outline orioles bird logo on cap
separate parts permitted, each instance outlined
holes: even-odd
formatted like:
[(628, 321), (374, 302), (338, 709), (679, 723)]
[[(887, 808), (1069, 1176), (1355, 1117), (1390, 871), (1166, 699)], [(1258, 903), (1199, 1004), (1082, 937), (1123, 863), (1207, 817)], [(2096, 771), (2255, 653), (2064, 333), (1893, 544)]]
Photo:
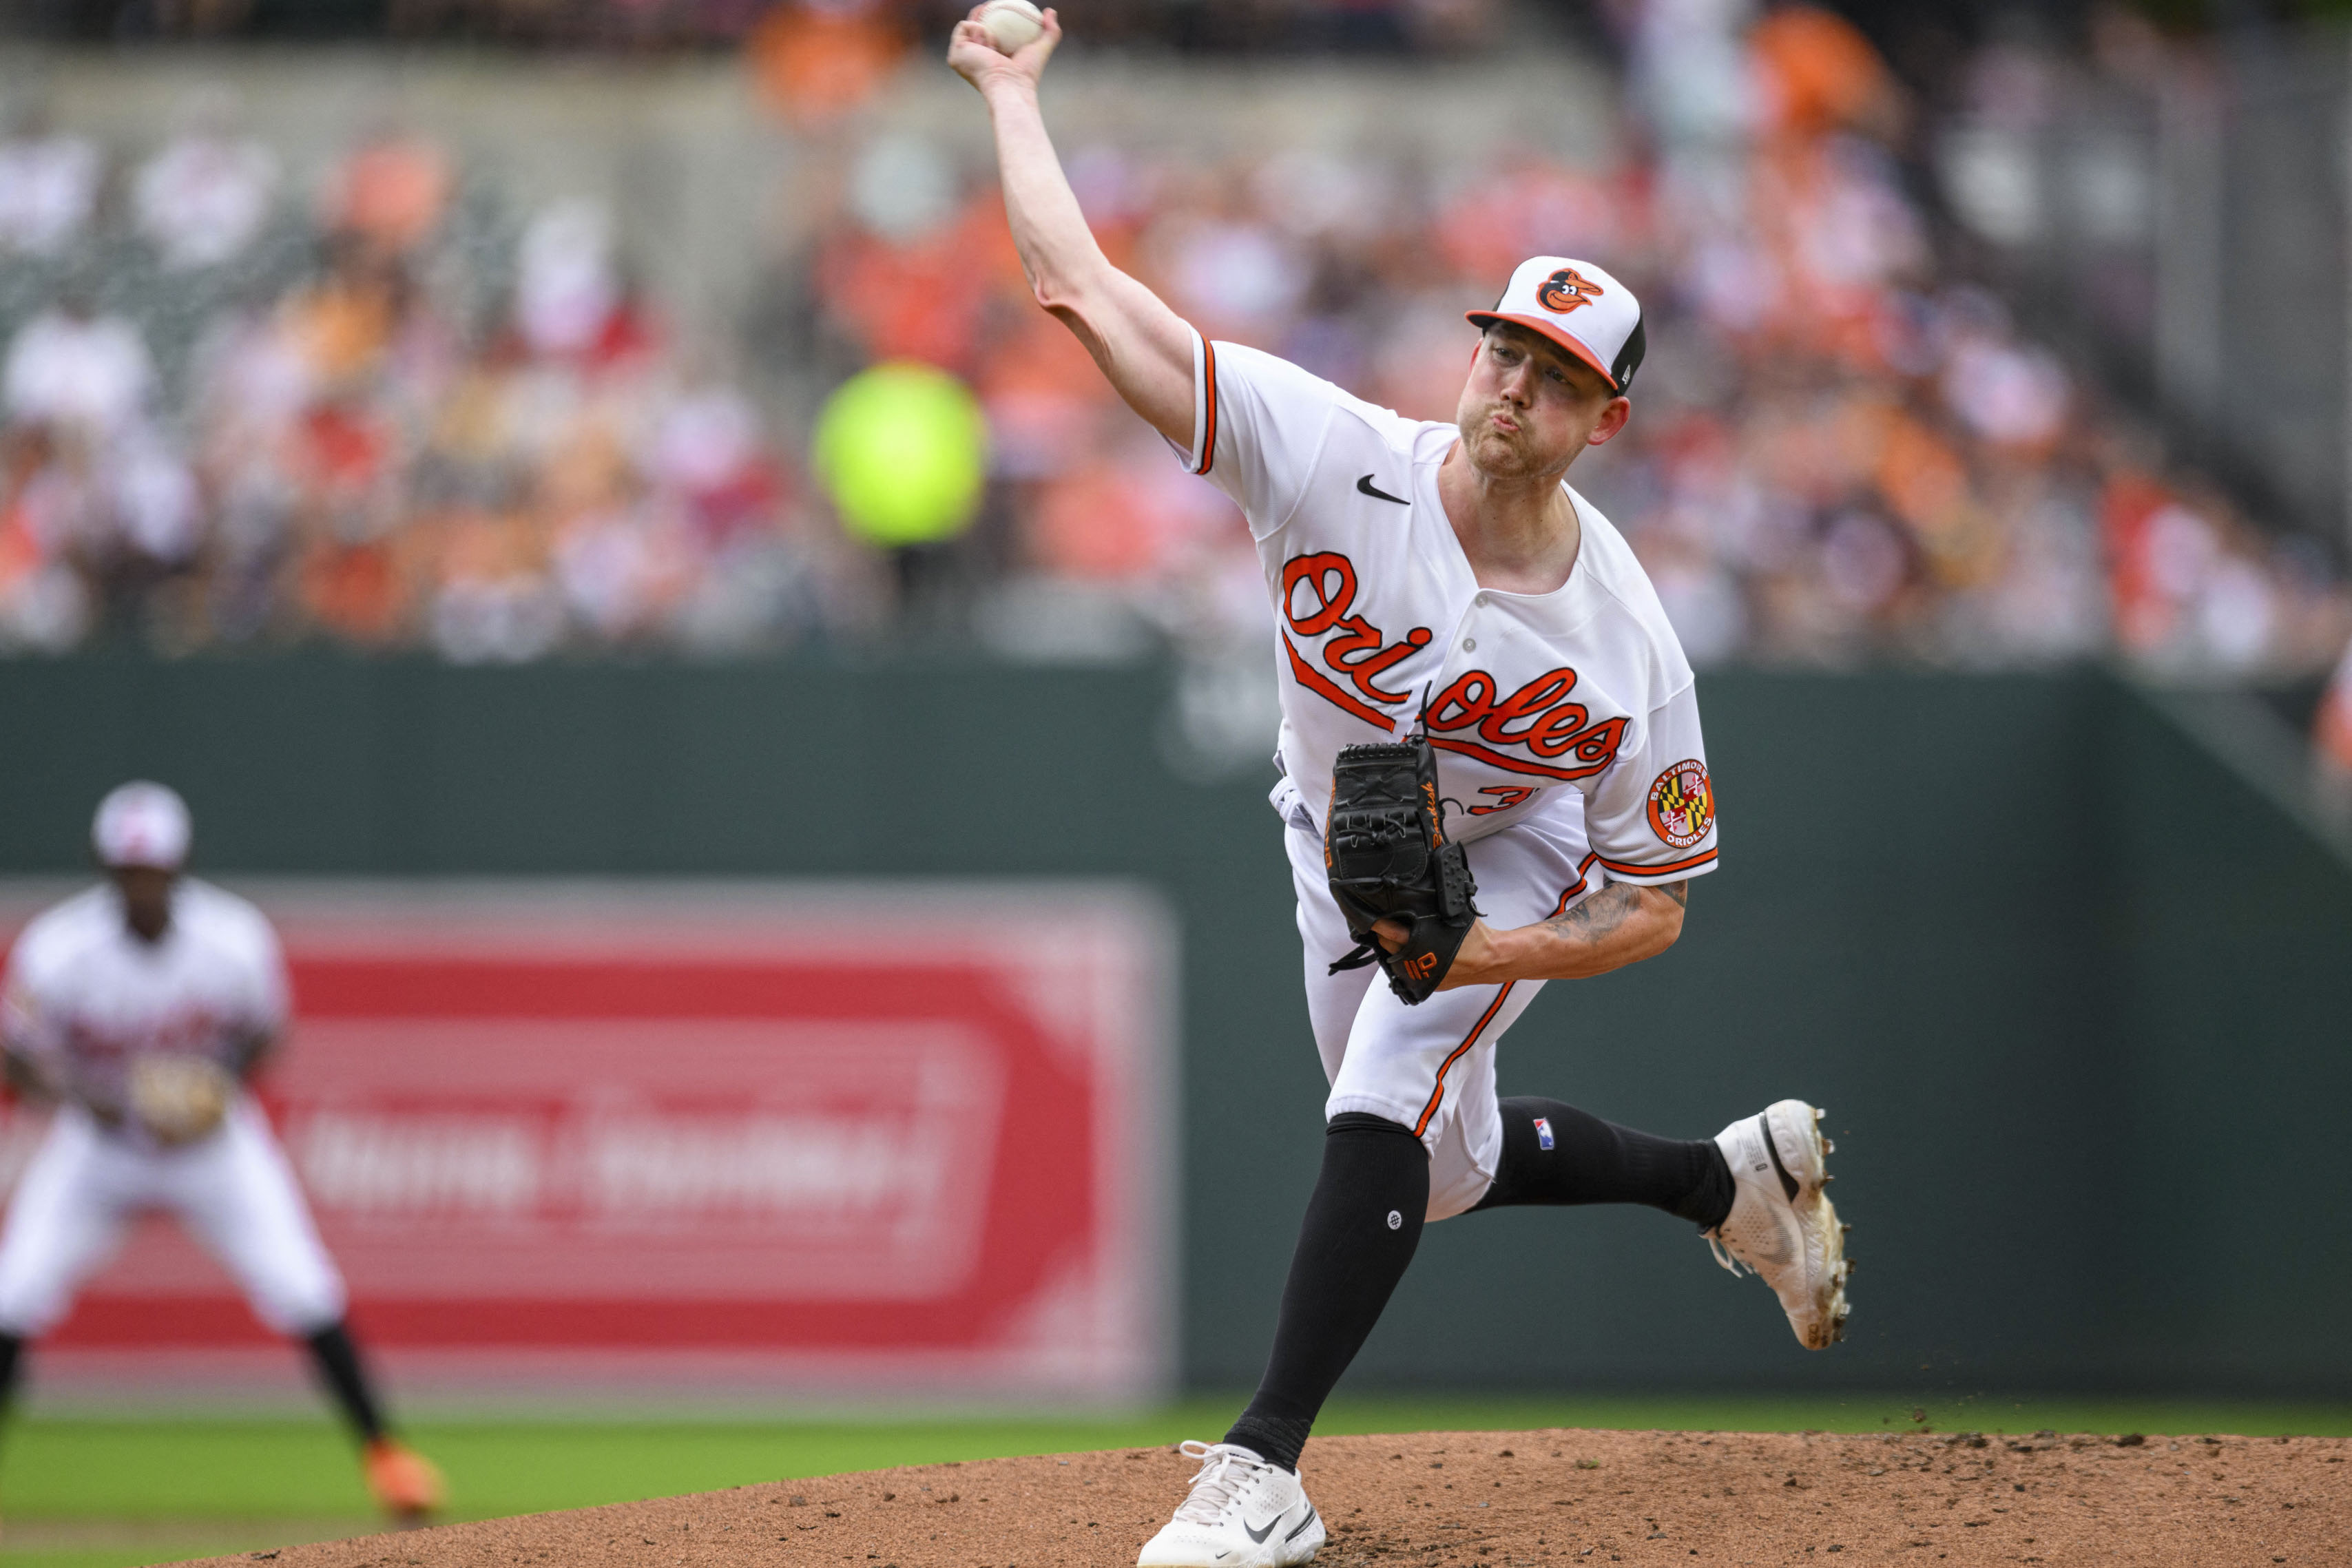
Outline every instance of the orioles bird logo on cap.
[(1551, 274), (1537, 292), (1538, 302), (1548, 309), (1559, 313), (1567, 313), (1586, 305), (1604, 292), (1601, 287), (1588, 280), (1574, 269), (1564, 267)]

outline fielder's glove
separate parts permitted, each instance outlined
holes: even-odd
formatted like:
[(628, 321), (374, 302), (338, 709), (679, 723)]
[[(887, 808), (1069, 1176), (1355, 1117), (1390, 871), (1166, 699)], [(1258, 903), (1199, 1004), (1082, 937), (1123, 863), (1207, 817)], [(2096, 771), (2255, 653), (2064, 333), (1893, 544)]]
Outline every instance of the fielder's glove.
[[(1331, 974), (1378, 961), (1397, 995), (1408, 1004), (1418, 1004), (1437, 989), (1478, 913), (1472, 903), (1475, 889), (1464, 849), (1444, 835), (1433, 747), (1423, 734), (1402, 742), (1351, 745), (1339, 753), (1325, 843), (1328, 883), (1359, 946), (1329, 967)], [(1373, 932), (1374, 924), (1386, 918), (1407, 925), (1411, 936), (1394, 953), (1387, 951)]]
[(224, 1068), (203, 1057), (179, 1052), (144, 1054), (132, 1061), (129, 1082), (129, 1107), (132, 1117), (160, 1143), (168, 1146), (188, 1144), (209, 1134), (219, 1125), (236, 1092), (236, 1081)]

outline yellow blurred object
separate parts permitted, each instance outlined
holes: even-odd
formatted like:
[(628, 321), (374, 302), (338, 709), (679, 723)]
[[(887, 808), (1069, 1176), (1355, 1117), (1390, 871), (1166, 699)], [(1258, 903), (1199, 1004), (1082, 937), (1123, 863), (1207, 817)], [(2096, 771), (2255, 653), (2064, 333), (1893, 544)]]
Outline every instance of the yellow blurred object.
[(836, 389), (819, 415), (813, 442), (814, 466), (849, 532), (871, 545), (894, 547), (938, 541), (962, 532), (977, 511), (986, 472), (988, 433), (979, 401), (961, 382), (933, 366), (897, 361), (868, 369)]

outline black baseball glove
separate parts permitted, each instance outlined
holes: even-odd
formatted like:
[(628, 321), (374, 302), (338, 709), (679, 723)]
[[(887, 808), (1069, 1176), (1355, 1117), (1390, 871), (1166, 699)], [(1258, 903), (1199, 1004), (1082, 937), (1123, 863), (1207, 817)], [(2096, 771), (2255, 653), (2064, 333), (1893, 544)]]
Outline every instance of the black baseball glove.
[[(1331, 974), (1378, 961), (1402, 1000), (1417, 1005), (1438, 988), (1477, 914), (1473, 903), (1475, 885), (1463, 848), (1444, 834), (1433, 749), (1424, 735), (1415, 734), (1402, 742), (1351, 745), (1339, 752), (1325, 842), (1328, 882), (1359, 946), (1330, 967)], [(1372, 928), (1381, 920), (1393, 920), (1410, 928), (1409, 938), (1392, 954), (1381, 944)]]

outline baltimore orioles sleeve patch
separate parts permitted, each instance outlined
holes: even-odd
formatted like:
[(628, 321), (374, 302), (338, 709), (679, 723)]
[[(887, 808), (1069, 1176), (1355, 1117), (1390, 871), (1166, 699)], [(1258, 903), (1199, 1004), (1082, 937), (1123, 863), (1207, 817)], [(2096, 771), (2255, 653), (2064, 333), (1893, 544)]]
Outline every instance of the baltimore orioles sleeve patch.
[(1647, 818), (1654, 831), (1664, 843), (1677, 849), (1687, 849), (1702, 841), (1715, 824), (1715, 803), (1707, 769), (1703, 762), (1690, 758), (1673, 764), (1661, 773), (1647, 793)]

